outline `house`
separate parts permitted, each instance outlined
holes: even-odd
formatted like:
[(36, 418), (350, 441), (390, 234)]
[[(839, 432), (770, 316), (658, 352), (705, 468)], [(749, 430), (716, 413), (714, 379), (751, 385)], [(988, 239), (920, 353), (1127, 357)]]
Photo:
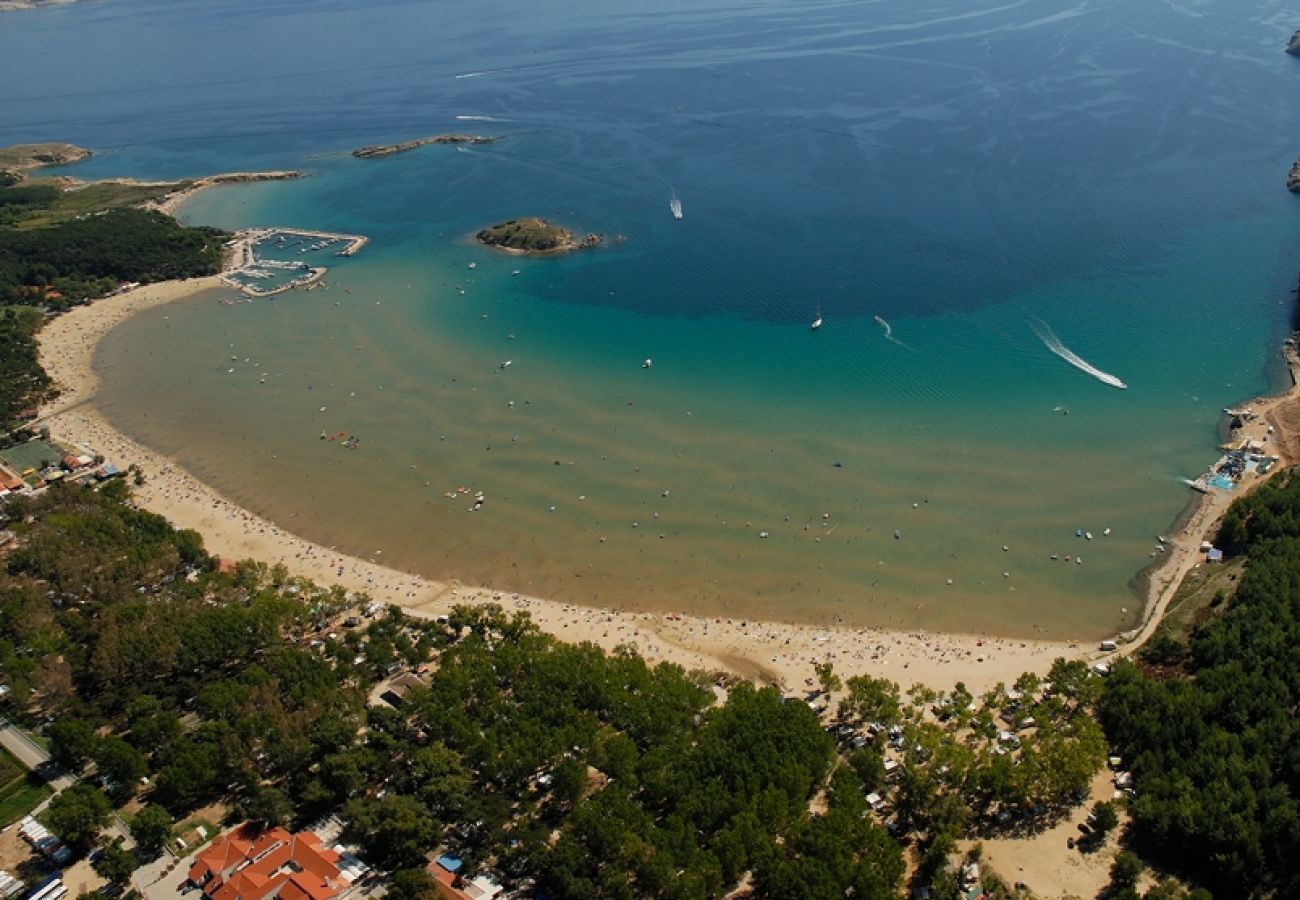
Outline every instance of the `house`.
[(404, 701), (405, 696), (414, 688), (427, 686), (422, 680), (412, 674), (408, 673), (394, 678), (380, 696), (381, 700), (396, 708), (400, 708)]
[(443, 855), (435, 862), (428, 865), (427, 869), (433, 877), (438, 896), (447, 900), (492, 900), (504, 891), (503, 887), (482, 876), (467, 880), (460, 873), (463, 863), (459, 858), (449, 855)]
[(294, 835), (282, 828), (259, 831), (249, 823), (233, 831), (221, 835), (196, 855), (188, 876), (189, 883), (202, 888), (206, 900), (270, 900), (277, 897), (286, 900), (331, 900), (347, 893), (351, 888), (353, 878), (339, 853), (325, 847), (317, 836), (309, 831)]

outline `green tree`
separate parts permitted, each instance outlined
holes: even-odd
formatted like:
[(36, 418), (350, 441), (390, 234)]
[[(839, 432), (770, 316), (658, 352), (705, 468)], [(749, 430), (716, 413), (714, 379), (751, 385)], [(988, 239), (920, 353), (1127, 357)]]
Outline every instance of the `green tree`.
[(148, 762), (144, 755), (124, 740), (113, 735), (102, 739), (94, 752), (94, 758), (100, 774), (113, 784), (112, 792), (117, 795), (128, 796), (133, 793), (140, 779), (148, 774)]
[(155, 855), (161, 851), (170, 837), (173, 823), (171, 817), (164, 808), (156, 804), (149, 804), (142, 808), (130, 822), (130, 831), (140, 853)]
[(349, 837), (361, 844), (368, 857), (383, 867), (398, 869), (418, 866), (426, 855), (437, 843), (440, 827), (428, 809), (414, 798), (390, 793), (379, 799), (364, 799), (351, 802), (345, 808)]
[(102, 828), (107, 824), (112, 808), (110, 801), (102, 791), (85, 784), (76, 784), (54, 796), (48, 808), (47, 820), (50, 830), (76, 852), (84, 853), (95, 843)]
[(388, 883), (386, 896), (390, 897), (394, 900), (430, 900), (437, 896), (437, 889), (432, 875), (424, 868), (407, 868), (395, 872)]
[(1112, 886), (1117, 889), (1131, 888), (1135, 886), (1144, 868), (1143, 862), (1131, 851), (1124, 850), (1117, 853), (1110, 870), (1110, 877)]
[(558, 803), (567, 806), (571, 806), (577, 802), (585, 787), (587, 776), (587, 766), (580, 760), (573, 757), (567, 757), (554, 767), (551, 789), (552, 795)]
[(841, 701), (840, 712), (842, 717), (877, 723), (888, 726), (901, 721), (900, 693), (897, 684), (889, 680), (863, 675), (849, 678), (847, 683), (848, 695)]
[(100, 740), (95, 728), (85, 720), (72, 717), (62, 717), (50, 727), (49, 732), (51, 757), (71, 772), (80, 772), (94, 755), (99, 746)]
[(286, 794), (278, 788), (258, 785), (241, 804), (241, 810), (247, 819), (266, 827), (285, 826), (293, 817), (293, 805)]
[(815, 664), (814, 670), (821, 690), (828, 695), (841, 689), (842, 681), (834, 671), (834, 664), (830, 660)]
[(1118, 816), (1113, 801), (1099, 801), (1094, 805), (1090, 819), (1093, 828), (1103, 837), (1118, 825)]
[(121, 838), (117, 838), (102, 848), (99, 857), (92, 863), (92, 867), (97, 874), (114, 884), (126, 884), (137, 866), (137, 862), (133, 854), (123, 848)]

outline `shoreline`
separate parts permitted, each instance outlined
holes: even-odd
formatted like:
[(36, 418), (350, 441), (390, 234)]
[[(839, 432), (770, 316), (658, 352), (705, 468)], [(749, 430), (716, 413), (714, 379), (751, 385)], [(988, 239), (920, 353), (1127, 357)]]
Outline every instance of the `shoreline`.
[[(985, 635), (769, 622), (652, 612), (627, 612), (517, 594), (504, 587), (478, 587), (421, 577), (315, 544), (235, 504), (168, 457), (143, 446), (115, 428), (92, 404), (99, 381), (93, 367), (95, 349), (105, 334), (138, 313), (230, 285), (224, 278), (247, 255), (249, 230), (242, 232), (222, 274), (148, 285), (74, 309), (48, 322), (37, 337), (41, 361), (63, 394), (43, 411), (41, 419), (58, 439), (101, 454), (123, 467), (137, 463), (147, 482), (134, 490), (134, 503), (201, 534), (208, 552), (221, 557), (284, 564), (291, 573), (324, 585), (337, 584), (419, 616), (440, 616), (459, 603), (499, 602), (507, 611), (526, 610), (541, 629), (569, 642), (590, 641), (608, 651), (631, 645), (650, 662), (669, 661), (690, 669), (723, 672), (797, 691), (815, 683), (814, 665), (829, 660), (842, 680), (861, 673), (891, 679), (905, 689), (916, 682), (943, 691), (960, 681), (977, 693), (1001, 682), (1009, 685), (1026, 670), (1045, 675), (1055, 658), (1094, 660), (1110, 656), (1091, 643), (1022, 639)], [(1188, 571), (1204, 562), (1199, 549), (1232, 501), (1300, 457), (1284, 447), (1300, 438), (1300, 424), (1292, 430), (1278, 415), (1279, 407), (1300, 399), (1295, 344), (1288, 339), (1285, 353), (1293, 387), (1279, 394), (1252, 400), (1257, 416), (1238, 434), (1268, 443), (1281, 460), (1266, 476), (1251, 475), (1233, 492), (1213, 491), (1180, 513), (1165, 556), (1136, 575), (1141, 612), (1134, 627), (1115, 636), (1121, 656), (1135, 652), (1153, 634)], [(187, 190), (169, 197), (158, 207), (172, 216), (181, 201), (214, 184), (250, 178), (243, 174), (199, 179)], [(296, 173), (265, 173), (273, 177), (297, 177)]]
[(218, 276), (148, 285), (74, 309), (48, 322), (38, 335), (42, 363), (64, 393), (44, 410), (41, 420), (57, 439), (94, 451), (120, 465), (138, 464), (147, 482), (133, 491), (135, 504), (164, 516), (177, 527), (198, 530), (209, 553), (231, 559), (253, 558), (271, 565), (282, 562), (292, 573), (324, 585), (337, 584), (423, 617), (445, 614), (457, 603), (499, 602), (507, 611), (526, 610), (542, 630), (570, 642), (590, 641), (608, 651), (630, 645), (652, 663), (667, 661), (686, 667), (775, 683), (792, 692), (815, 683), (814, 664), (830, 660), (841, 679), (865, 673), (897, 681), (904, 689), (917, 682), (942, 691), (961, 681), (976, 692), (1012, 682), (1025, 670), (1044, 674), (1057, 657), (1078, 658), (1092, 651), (1092, 645), (963, 634), (786, 624), (727, 618), (610, 610), (518, 594), (503, 586), (488, 588), (415, 576), (310, 542), (228, 500), (168, 457), (144, 447), (116, 429), (92, 404), (99, 381), (93, 370), (94, 349), (105, 334), (138, 313), (224, 287)]

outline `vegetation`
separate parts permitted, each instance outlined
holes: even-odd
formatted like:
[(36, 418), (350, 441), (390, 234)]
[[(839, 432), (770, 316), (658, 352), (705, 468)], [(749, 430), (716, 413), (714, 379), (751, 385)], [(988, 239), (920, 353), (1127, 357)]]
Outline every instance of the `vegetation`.
[(568, 230), (536, 217), (514, 219), (480, 230), (476, 236), (481, 243), (517, 252), (536, 254), (551, 254), (597, 246), (602, 242), (602, 237), (591, 233), (579, 240)]
[(44, 319), (39, 310), (26, 306), (0, 307), (0, 432), (6, 432), (14, 426), (20, 413), (38, 403), (49, 389), (50, 379), (39, 364), (36, 344), (34, 335)]
[(43, 800), (50, 792), (38, 778), (29, 775), (27, 769), (5, 750), (0, 749), (0, 828), (6, 827), (26, 814)]
[[(209, 228), (185, 228), (161, 213), (125, 207), (39, 229), (0, 229), (0, 306), (36, 301), (53, 308), (64, 308), (89, 298), (101, 296), (126, 281), (147, 282), (212, 274), (220, 270), (224, 233)], [(0, 196), (21, 187), (0, 189)]]
[(111, 802), (102, 792), (87, 784), (82, 783), (71, 786), (53, 797), (45, 815), (50, 830), (76, 852), (85, 852), (95, 844), (101, 830), (107, 823), (112, 810)]
[[(163, 214), (131, 207), (177, 187), (113, 182), (94, 183), (69, 190), (58, 184), (25, 182), (6, 172), (0, 181), (0, 434), (14, 428), (19, 413), (42, 402), (49, 389), (49, 378), (39, 365), (34, 335), (43, 321), (42, 310), (61, 310), (112, 291), (124, 282), (146, 282), (211, 274), (220, 270), (225, 234), (210, 228), (185, 228)], [(61, 159), (59, 145), (0, 150), (0, 162), (30, 161), (37, 158)]]
[[(1176, 870), (1186, 872), (1219, 895), (1241, 896), (1266, 890), (1290, 897), (1300, 891), (1300, 732), (1294, 712), (1300, 702), (1300, 670), (1296, 655), (1300, 638), (1300, 481), (1293, 473), (1285, 473), (1232, 506), (1218, 540), (1235, 553), (1247, 553), (1250, 559), (1234, 595), (1221, 614), (1194, 631), (1177, 670), (1162, 668), (1148, 675), (1132, 663), (1117, 665), (1107, 683), (1099, 710), (1108, 735), (1133, 772), (1136, 795), (1129, 805), (1138, 849)], [(1164, 647), (1161, 655), (1166, 658), (1178, 648)]]
[(0, 170), (14, 170), (31, 168), (47, 165), (61, 165), (79, 161), (90, 156), (90, 151), (66, 143), (49, 142), (45, 143), (18, 144), (0, 148)]
[[(759, 897), (896, 897), (904, 874), (901, 839), (917, 840), (925, 882), (944, 885), (946, 856), (961, 836), (1036, 828), (1073, 803), (1105, 755), (1098, 727), (1087, 715), (1098, 685), (1083, 665), (1059, 662), (1045, 681), (1028, 676), (977, 701), (961, 686), (946, 696), (870, 678), (849, 678), (839, 718), (827, 725), (800, 699), (739, 683), (720, 702), (704, 676), (621, 652), (563, 643), (498, 607), (457, 608), (444, 623), (408, 619), (395, 609), (349, 628), (341, 619), (366, 598), (290, 578), (284, 570), (249, 562), (219, 574), (197, 536), (125, 503), (127, 486), (119, 482), (100, 491), (58, 485), (39, 498), (11, 498), (0, 519), (21, 541), (0, 569), (0, 662), (30, 723), (48, 720), (52, 754), (76, 772), (94, 768), (103, 791), (84, 783), (60, 796), (50, 826), (81, 850), (96, 842), (108, 805), (144, 801), (129, 826), (144, 855), (156, 853), (173, 832), (172, 821), (217, 800), (262, 824), (300, 824), (337, 811), (371, 862), (400, 876), (397, 895), (426, 896), (429, 882), (416, 873), (436, 847), (461, 855), (469, 866), (559, 897), (718, 898), (745, 878)], [(367, 700), (392, 672), (426, 670), (397, 708)], [(832, 688), (841, 681), (827, 665), (818, 678)]]

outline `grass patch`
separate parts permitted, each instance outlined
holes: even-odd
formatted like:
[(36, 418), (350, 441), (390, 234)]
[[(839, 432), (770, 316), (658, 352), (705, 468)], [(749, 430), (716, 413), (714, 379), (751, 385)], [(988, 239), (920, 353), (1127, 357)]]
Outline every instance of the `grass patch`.
[[(191, 853), (211, 840), (220, 832), (220, 828), (204, 818), (197, 817), (188, 820), (178, 825), (173, 828), (173, 836), (166, 842), (169, 850), (179, 858)], [(204, 830), (200, 836), (200, 826)]]
[[(110, 182), (98, 182), (61, 192), (49, 206), (21, 219), (15, 226), (20, 229), (38, 228), (60, 223), (74, 218), (124, 206), (131, 206), (160, 199), (172, 191), (188, 186), (191, 182), (146, 185)], [(39, 184), (30, 180), (24, 184)]]
[(1224, 608), (1226, 604), (1215, 602), (1218, 595), (1231, 597), (1245, 568), (1246, 558), (1240, 557), (1223, 564), (1203, 564), (1189, 571), (1169, 605), (1156, 633), (1186, 643), (1192, 631)]
[[(25, 816), (52, 793), (51, 789), (38, 777), (28, 772), (10, 756), (6, 752), (0, 759), (0, 767), (12, 762), (18, 769), (17, 776), (5, 781), (0, 780), (0, 828), (6, 827)], [(9, 770), (6, 766), (3, 770), (6, 774)]]
[(0, 747), (0, 786), (7, 786), (16, 779), (25, 775), (27, 770), (19, 761), (4, 749)]

